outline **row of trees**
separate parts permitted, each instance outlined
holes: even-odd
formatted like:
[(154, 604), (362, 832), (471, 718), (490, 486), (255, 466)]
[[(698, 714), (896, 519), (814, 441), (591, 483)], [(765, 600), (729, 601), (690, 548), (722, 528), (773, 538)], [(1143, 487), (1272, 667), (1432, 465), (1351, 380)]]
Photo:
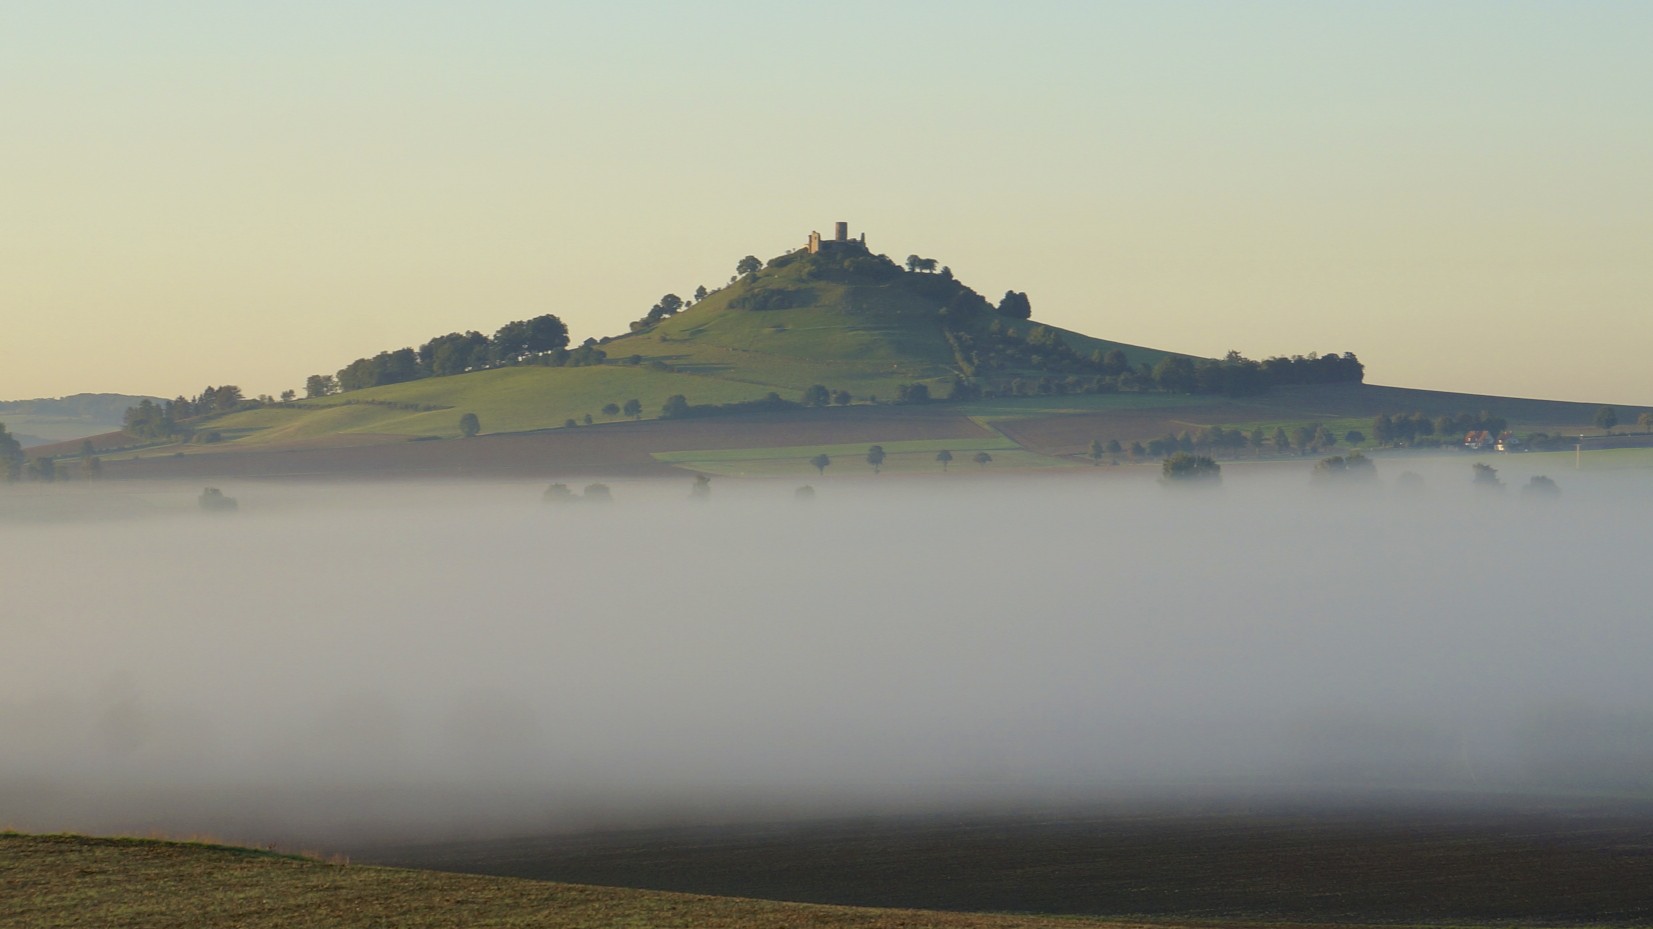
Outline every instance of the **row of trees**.
[[(190, 423), (194, 420), (273, 402), (273, 398), (263, 397), (249, 401), (237, 385), (222, 385), (205, 387), (201, 393), (192, 398), (180, 397), (158, 404), (146, 398), (135, 406), (127, 408), (123, 416), (123, 430), (128, 434), (144, 440), (155, 441), (185, 437), (193, 434), (194, 428)], [(283, 396), (291, 400), (291, 391)]]
[[(870, 446), (865, 456), (866, 463), (872, 467), (875, 473), (881, 473), (882, 465), (888, 456), (881, 444)], [(833, 462), (828, 454), (822, 453), (809, 459), (809, 464), (817, 469), (822, 474)], [(936, 453), (934, 458), (942, 467), (944, 472), (955, 458), (952, 452), (944, 449)], [(993, 461), (991, 454), (985, 451), (978, 451), (971, 460), (983, 467)]]
[(434, 337), (416, 349), (406, 348), (381, 352), (374, 356), (355, 360), (334, 375), (311, 375), (306, 381), (307, 397), (325, 396), (332, 393), (521, 363), (572, 364), (600, 362), (602, 355), (592, 340), (582, 347), (586, 354), (566, 353), (569, 337), (566, 325), (555, 315), (545, 314), (531, 319), (508, 322), (490, 337), (476, 331), (456, 332)]
[[(1456, 441), (1471, 432), (1485, 431), (1497, 436), (1508, 428), (1507, 420), (1488, 411), (1476, 413), (1446, 414), (1432, 418), (1420, 412), (1406, 413), (1383, 413), (1374, 418), (1372, 429), (1372, 440), (1379, 446), (1439, 445), (1441, 440)], [(1441, 438), (1433, 441), (1425, 441), (1437, 436)]]

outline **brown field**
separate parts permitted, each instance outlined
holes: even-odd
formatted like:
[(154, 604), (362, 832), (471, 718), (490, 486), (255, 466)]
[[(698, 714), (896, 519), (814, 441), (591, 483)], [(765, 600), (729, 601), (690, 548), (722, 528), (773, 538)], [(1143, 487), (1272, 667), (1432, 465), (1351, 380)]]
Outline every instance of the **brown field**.
[(1422, 804), (1392, 807), (1171, 809), (991, 817), (931, 817), (740, 828), (633, 831), (569, 837), (427, 845), (369, 850), (370, 860), (436, 869), (808, 902), (963, 911), (1031, 912), (1106, 917), (1248, 920), (1276, 924), (1339, 923), (1647, 926), (1653, 923), (1653, 809), (1466, 809)]
[[(511, 927), (515, 929), (600, 929), (604, 927), (738, 929), (785, 926), (807, 929), (1084, 929), (1130, 929), (1144, 924), (1129, 922), (871, 909), (769, 902), (346, 865), (220, 846), (125, 839), (0, 834), (0, 924), (10, 929), (66, 929), (70, 927), (122, 927), (126, 929), (169, 929), (186, 926), (334, 929), (338, 927)], [(1201, 922), (1157, 923), (1157, 929), (1210, 926)]]

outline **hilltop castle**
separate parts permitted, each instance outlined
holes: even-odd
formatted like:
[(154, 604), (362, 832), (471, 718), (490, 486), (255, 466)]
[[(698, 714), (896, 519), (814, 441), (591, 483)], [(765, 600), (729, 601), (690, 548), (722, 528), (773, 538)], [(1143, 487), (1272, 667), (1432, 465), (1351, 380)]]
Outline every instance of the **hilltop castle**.
[(816, 254), (824, 250), (842, 246), (855, 242), (865, 248), (865, 236), (863, 232), (859, 239), (853, 240), (849, 238), (848, 223), (842, 221), (835, 223), (835, 234), (833, 239), (824, 241), (819, 232), (813, 231), (809, 234), (805, 250), (810, 254)]

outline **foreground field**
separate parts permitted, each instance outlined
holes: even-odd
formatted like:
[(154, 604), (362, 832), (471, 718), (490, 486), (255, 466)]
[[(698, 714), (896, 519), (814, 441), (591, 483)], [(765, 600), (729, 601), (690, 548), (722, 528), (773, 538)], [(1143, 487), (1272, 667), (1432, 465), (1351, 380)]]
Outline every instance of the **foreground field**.
[[(1059, 927), (1126, 929), (1143, 923), (855, 908), (782, 903), (334, 864), (240, 848), (146, 840), (0, 834), (0, 923), (11, 929), (52, 929), (75, 926), (165, 927), (188, 926), (278, 926), (306, 929), (329, 927), (512, 927), (544, 929), (619, 927), (704, 927), (708, 929), (785, 926), (827, 929), (1041, 929)], [(1155, 922), (1160, 929), (1211, 924)]]
[(904, 817), (736, 828), (660, 829), (508, 841), (456, 843), (378, 850), (376, 859), (407, 866), (777, 899), (966, 911), (1009, 911), (1164, 920), (1233, 920), (1274, 925), (1342, 924), (1367, 921), (1401, 925), (1642, 926), (1653, 924), (1653, 816), (1645, 806), (1553, 807), (1471, 804), (1440, 797), (1419, 802), (1315, 807), (1268, 802), (1209, 804), (1002, 816)]

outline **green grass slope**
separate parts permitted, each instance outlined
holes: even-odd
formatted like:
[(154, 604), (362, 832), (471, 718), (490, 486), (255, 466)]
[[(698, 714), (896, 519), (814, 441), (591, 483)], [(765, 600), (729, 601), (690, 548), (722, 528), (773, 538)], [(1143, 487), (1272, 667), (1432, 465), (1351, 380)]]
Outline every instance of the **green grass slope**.
[(914, 929), (925, 926), (964, 929), (1044, 929), (1048, 927), (1126, 927), (1124, 922), (871, 909), (782, 903), (337, 864), (243, 848), (147, 840), (0, 834), (0, 924), (12, 929), (54, 929), (93, 926), (157, 929), (185, 926), (244, 927), (282, 926), (297, 929), (380, 926), (414, 929), (461, 926), (559, 929), (672, 927), (722, 929), (788, 926), (827, 929)]
[[(937, 387), (961, 372), (955, 351), (943, 331), (943, 325), (979, 333), (999, 318), (983, 298), (955, 279), (937, 274), (908, 272), (853, 245), (815, 255), (795, 251), (772, 260), (766, 268), (707, 296), (705, 300), (647, 330), (614, 339), (604, 346), (612, 358), (636, 355), (698, 373), (767, 386), (784, 394), (820, 384), (860, 396), (892, 397), (900, 383), (925, 382)], [(1121, 349), (1132, 364), (1156, 364), (1167, 352), (1093, 338), (1057, 328), (1065, 341), (1080, 354)], [(1020, 335), (1034, 327), (1034, 322), (1002, 320), (1005, 326)]]
[[(939, 396), (964, 366), (945, 330), (983, 334), (994, 324), (1022, 336), (1037, 323), (1002, 319), (985, 299), (949, 276), (905, 271), (882, 257), (870, 255), (857, 245), (815, 255), (797, 251), (772, 260), (767, 267), (712, 294), (698, 304), (647, 329), (607, 341), (608, 364), (584, 367), (513, 367), (407, 382), (235, 413), (204, 424), (237, 446), (277, 445), (351, 434), (444, 438), (459, 435), (459, 416), (475, 412), (485, 432), (513, 432), (562, 427), (568, 419), (606, 421), (603, 406), (638, 399), (645, 418), (656, 418), (667, 397), (680, 394), (696, 405), (758, 400), (772, 392), (794, 401), (814, 383), (849, 392), (857, 402), (894, 398), (902, 384), (925, 383)], [(1121, 349), (1132, 364), (1155, 364), (1167, 353), (1056, 330), (1081, 355)], [(1010, 376), (1031, 371), (1003, 370), (995, 374)]]

